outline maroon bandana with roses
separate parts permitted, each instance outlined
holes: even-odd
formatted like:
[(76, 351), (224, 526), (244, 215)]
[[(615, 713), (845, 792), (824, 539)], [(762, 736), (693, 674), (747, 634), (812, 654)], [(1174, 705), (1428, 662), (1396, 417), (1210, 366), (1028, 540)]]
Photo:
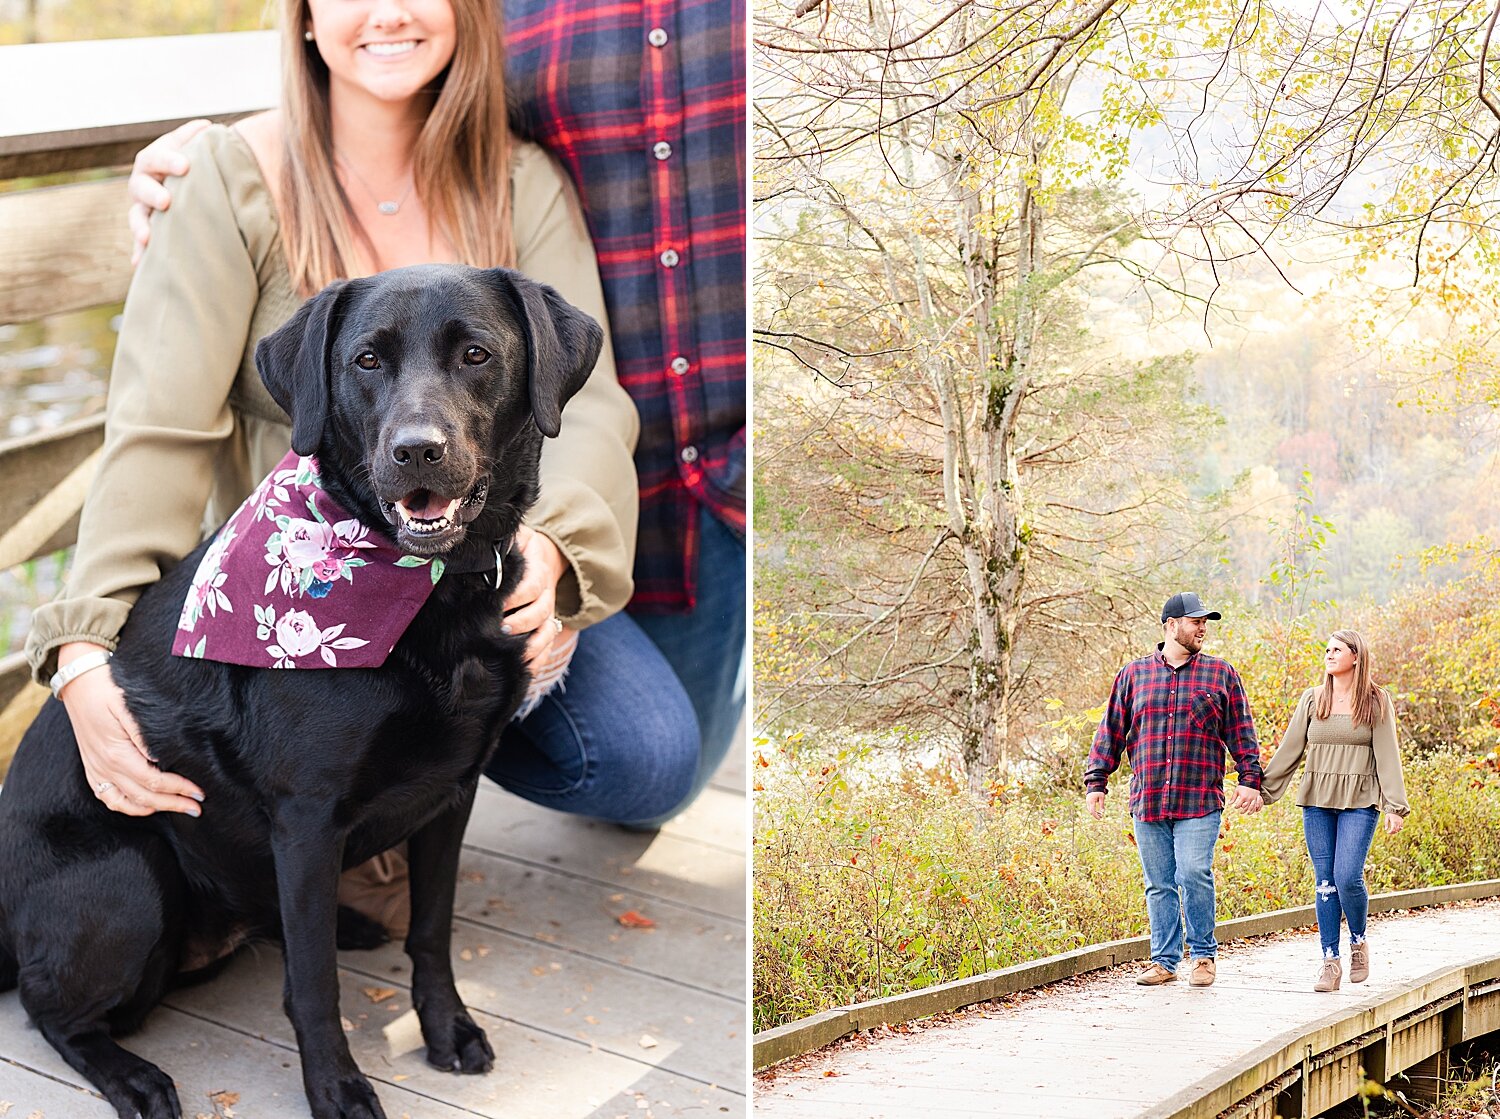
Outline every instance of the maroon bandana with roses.
[(443, 559), (407, 555), (343, 510), (322, 487), (317, 459), (289, 452), (223, 527), (200, 562), (180, 617), (172, 654), (262, 668), (376, 667), (382, 664), (442, 576)]

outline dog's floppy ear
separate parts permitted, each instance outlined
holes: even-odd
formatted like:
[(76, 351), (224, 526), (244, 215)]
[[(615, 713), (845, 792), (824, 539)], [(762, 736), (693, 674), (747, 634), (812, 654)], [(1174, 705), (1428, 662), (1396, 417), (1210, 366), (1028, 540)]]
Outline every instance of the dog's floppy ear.
[(258, 343), (255, 353), (256, 364), (263, 382), (272, 397), (292, 418), (291, 448), (299, 455), (311, 455), (317, 450), (328, 416), (331, 388), (329, 345), (336, 326), (336, 315), (347, 281), (336, 281), (303, 304), (286, 323)]
[(555, 290), (507, 269), (492, 269), (487, 275), (493, 285), (509, 296), (521, 318), (528, 346), (527, 369), (529, 393), (534, 420), (544, 436), (554, 437), (559, 433), (561, 408), (583, 386), (598, 359), (603, 343), (603, 330), (594, 319), (566, 302)]

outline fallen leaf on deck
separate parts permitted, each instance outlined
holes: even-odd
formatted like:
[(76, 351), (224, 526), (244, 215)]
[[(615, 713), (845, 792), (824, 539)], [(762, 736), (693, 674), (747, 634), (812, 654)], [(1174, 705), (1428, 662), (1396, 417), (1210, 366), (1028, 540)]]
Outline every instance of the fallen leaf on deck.
[(615, 917), (620, 925), (629, 928), (650, 929), (656, 927), (656, 922), (634, 910), (629, 910)]
[(643, 1034), (639, 1040), (640, 1047), (644, 1049), (649, 1049), (657, 1047), (658, 1043), (655, 1038), (648, 1034)]
[(363, 992), (370, 1001), (377, 1004), (393, 997), (397, 992), (395, 988), (379, 987), (364, 987)]
[(466, 948), (461, 950), (459, 954), (460, 959), (467, 961), (472, 961), (474, 957), (472, 950)]

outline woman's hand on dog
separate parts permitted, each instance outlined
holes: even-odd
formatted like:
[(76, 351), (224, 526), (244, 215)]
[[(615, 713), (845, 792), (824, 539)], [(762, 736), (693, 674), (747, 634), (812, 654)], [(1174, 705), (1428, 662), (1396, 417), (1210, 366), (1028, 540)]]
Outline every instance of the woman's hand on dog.
[(556, 605), (556, 587), (568, 564), (557, 547), (548, 537), (523, 525), (517, 533), (516, 542), (525, 560), (523, 577), (513, 593), (504, 602), (504, 630), (508, 633), (530, 633), (525, 655), (529, 667), (541, 663), (562, 631), (554, 621)]
[[(197, 786), (179, 775), (162, 771), (152, 760), (142, 740), (136, 723), (126, 706), (122, 690), (114, 683), (107, 665), (76, 676), (60, 693), (74, 730), (87, 779), (96, 797), (111, 810), (139, 817), (161, 811), (175, 811), (198, 817), (203, 794)], [(98, 646), (89, 643), (73, 643), (60, 649), (60, 665)]]

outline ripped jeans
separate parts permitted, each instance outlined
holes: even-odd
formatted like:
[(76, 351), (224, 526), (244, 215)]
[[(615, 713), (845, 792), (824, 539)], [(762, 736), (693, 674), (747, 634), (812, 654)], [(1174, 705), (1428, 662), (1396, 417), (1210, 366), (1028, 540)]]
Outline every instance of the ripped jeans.
[(1341, 810), (1304, 806), (1303, 811), (1305, 840), (1315, 873), (1315, 907), (1324, 959), (1339, 959), (1341, 917), (1348, 925), (1351, 945), (1365, 941), (1369, 898), (1363, 875), (1364, 866), (1379, 819), (1379, 810), (1374, 807)]

